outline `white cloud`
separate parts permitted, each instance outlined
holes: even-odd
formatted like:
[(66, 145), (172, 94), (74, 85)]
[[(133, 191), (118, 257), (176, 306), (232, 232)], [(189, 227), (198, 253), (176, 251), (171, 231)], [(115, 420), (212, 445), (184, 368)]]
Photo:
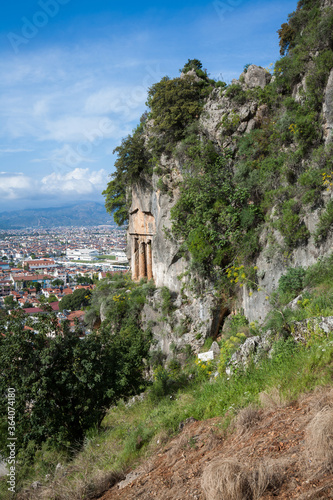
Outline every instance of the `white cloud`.
[(33, 151), (32, 149), (20, 148), (0, 148), (0, 154), (3, 153), (14, 153), (29, 152)]
[(35, 188), (34, 181), (29, 177), (25, 175), (18, 173), (14, 173), (0, 172), (0, 197), (7, 200), (12, 200), (17, 199), (24, 198), (30, 195)]
[(86, 195), (94, 193), (94, 192), (99, 193), (106, 187), (108, 177), (108, 173), (103, 169), (96, 171), (90, 171), (87, 167), (86, 169), (80, 168), (76, 168), (68, 173), (58, 172), (54, 172), (49, 175), (41, 179), (41, 191), (44, 193), (48, 193), (55, 194), (59, 193), (63, 195), (74, 193), (77, 195)]
[(91, 170), (88, 168), (75, 168), (68, 171), (55, 171), (48, 175), (36, 180), (26, 175), (19, 173), (0, 172), (0, 199), (7, 202), (31, 199), (36, 201), (58, 199), (67, 202), (83, 198), (96, 199), (100, 197), (102, 190), (104, 190), (108, 181), (108, 174), (104, 169), (96, 170)]

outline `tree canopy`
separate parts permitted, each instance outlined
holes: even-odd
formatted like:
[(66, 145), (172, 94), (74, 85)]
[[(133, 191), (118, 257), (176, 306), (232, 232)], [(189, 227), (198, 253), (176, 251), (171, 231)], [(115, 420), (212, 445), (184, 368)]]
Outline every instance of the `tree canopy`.
[(79, 310), (89, 305), (91, 296), (91, 291), (84, 289), (78, 289), (73, 292), (73, 294), (67, 295), (60, 300), (59, 305), (59, 310), (62, 311), (65, 309), (74, 311), (75, 310)]
[[(120, 397), (125, 397), (138, 391), (143, 381), (142, 375), (143, 367), (142, 359), (147, 357), (150, 344), (150, 334), (134, 328), (124, 328), (115, 335), (104, 329), (100, 334), (94, 333), (80, 339), (77, 333), (70, 331), (67, 322), (60, 326), (54, 313), (39, 318), (33, 330), (24, 330), (25, 314), (19, 311), (9, 317), (1, 320), (1, 331), (7, 331), (6, 335), (0, 337), (0, 395), (0, 425), (6, 423), (7, 405), (6, 396), (8, 387), (15, 389), (16, 399), (16, 425), (17, 451), (32, 445), (37, 446), (46, 441), (61, 447), (75, 446), (81, 443), (85, 432), (90, 428), (100, 424), (108, 407)], [(2, 433), (0, 437), (0, 454), (6, 457), (7, 433)], [(48, 333), (52, 333), (53, 337), (49, 338)]]

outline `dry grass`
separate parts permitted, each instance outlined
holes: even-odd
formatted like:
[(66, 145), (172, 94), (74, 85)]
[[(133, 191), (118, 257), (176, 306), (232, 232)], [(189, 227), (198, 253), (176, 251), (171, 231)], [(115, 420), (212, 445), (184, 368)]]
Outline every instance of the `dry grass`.
[(239, 462), (231, 459), (226, 459), (222, 461), (215, 461), (207, 467), (204, 471), (201, 482), (201, 486), (205, 494), (207, 500), (252, 500), (253, 498), (252, 492), (248, 476), (246, 472)]
[(285, 402), (281, 396), (279, 391), (278, 388), (273, 388), (268, 392), (264, 391), (264, 392), (259, 393), (259, 399), (262, 407), (268, 409), (274, 409), (283, 405)]
[(221, 443), (223, 440), (223, 436), (221, 433), (221, 431), (210, 429), (207, 437), (204, 444), (204, 450), (210, 451), (215, 449), (216, 448), (221, 445)]
[(250, 470), (246, 467), (241, 465), (238, 461), (228, 459), (221, 461), (216, 461), (209, 465), (205, 470), (202, 477), (201, 485), (207, 500), (259, 500), (266, 491), (271, 491), (275, 495), (284, 481), (286, 464), (280, 461), (260, 462), (254, 469)]
[(242, 434), (247, 431), (254, 427), (256, 423), (260, 420), (260, 414), (257, 408), (255, 408), (252, 404), (241, 410), (238, 414), (236, 418), (236, 428), (239, 434)]
[(324, 387), (317, 387), (314, 392), (314, 399), (313, 404), (312, 406), (319, 411), (326, 407), (330, 407), (333, 408), (333, 390), (332, 388)]
[(281, 461), (266, 461), (264, 462), (260, 462), (256, 468), (252, 472), (250, 480), (251, 487), (253, 495), (253, 500), (260, 499), (266, 491), (271, 491), (274, 495), (282, 484), (285, 478), (285, 472), (286, 466), (285, 462)]
[(76, 477), (70, 481), (68, 481), (64, 478), (55, 478), (49, 486), (45, 486), (34, 490), (32, 489), (26, 490), (17, 496), (18, 500), (73, 500), (92, 499), (97, 497), (103, 493), (125, 477), (123, 473), (111, 471), (107, 473), (102, 471), (97, 471), (93, 476), (81, 477)]
[(333, 408), (330, 406), (326, 406), (317, 413), (306, 428), (305, 439), (307, 454), (312, 465), (332, 471), (333, 471)]

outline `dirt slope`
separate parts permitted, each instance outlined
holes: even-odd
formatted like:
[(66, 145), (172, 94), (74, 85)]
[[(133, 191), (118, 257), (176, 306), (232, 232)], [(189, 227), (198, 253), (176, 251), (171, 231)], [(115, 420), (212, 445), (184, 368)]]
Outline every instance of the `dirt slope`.
[[(225, 433), (222, 429), (222, 419), (216, 418), (202, 422), (198, 421), (187, 423), (178, 437), (172, 440), (148, 460), (127, 475), (126, 480), (116, 485), (102, 496), (102, 500), (128, 500), (137, 499), (148, 500), (156, 498), (160, 500), (215, 499), (235, 500), (260, 498), (267, 499), (290, 499), (309, 500), (333, 498), (333, 391), (329, 389), (321, 389), (314, 394), (306, 396), (301, 400), (284, 406), (275, 406), (272, 397), (266, 397), (269, 407), (263, 410), (245, 409), (239, 415), (234, 424), (234, 432)], [(277, 474), (272, 481), (267, 481), (263, 495), (258, 488), (241, 493), (222, 495), (218, 488), (219, 478), (212, 472), (213, 476), (209, 478), (209, 470), (220, 467), (227, 460), (228, 464), (232, 463), (241, 468), (247, 477), (257, 480), (260, 475), (257, 471), (273, 467)], [(203, 491), (201, 483), (204, 471), (213, 485), (213, 491)]]

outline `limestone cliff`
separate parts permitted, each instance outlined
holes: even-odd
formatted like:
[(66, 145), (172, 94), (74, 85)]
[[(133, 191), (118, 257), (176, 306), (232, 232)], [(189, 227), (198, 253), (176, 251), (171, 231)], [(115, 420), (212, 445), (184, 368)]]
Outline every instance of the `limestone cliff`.
[[(171, 291), (173, 308), (166, 314), (161, 313), (162, 296), (159, 289), (149, 304), (144, 307), (143, 323), (152, 327), (160, 348), (169, 355), (171, 349), (178, 351), (188, 343), (197, 351), (207, 336), (216, 336), (226, 315), (235, 310), (242, 311), (250, 321), (262, 322), (270, 308), (267, 298), (276, 289), (279, 279), (289, 267), (308, 266), (331, 251), (333, 244), (331, 226), (326, 224), (324, 237), (318, 238), (318, 226), (332, 198), (332, 189), (325, 190), (320, 184), (323, 171), (333, 169), (330, 162), (333, 132), (333, 69), (331, 23), (333, 18), (331, 1), (317, 0), (313, 8), (306, 3), (300, 2), (298, 9), (280, 31), (280, 44), (284, 57), (277, 63), (273, 74), (261, 67), (251, 65), (229, 86), (210, 81), (200, 67), (186, 67), (179, 79), (162, 80), (165, 97), (174, 84), (173, 90), (187, 82), (186, 95), (199, 89), (197, 107), (189, 107), (182, 127), (168, 109), (153, 111), (145, 122), (142, 142), (155, 167), (151, 174), (141, 173), (126, 187), (129, 200), (128, 253), (133, 279), (147, 278), (153, 279), (158, 289), (166, 287)], [(248, 206), (261, 203), (262, 219), (256, 230), (260, 230), (258, 249), (253, 254), (251, 265), (256, 269), (255, 287), (246, 285), (235, 289), (232, 298), (216, 287), (218, 278), (200, 274), (191, 267), (192, 257), (183, 240), (174, 236), (171, 211), (179, 199), (184, 175), (188, 175), (188, 164), (186, 158), (186, 132), (191, 125), (190, 112), (199, 142), (209, 141), (220, 155), (227, 151), (231, 154), (230, 167), (235, 178), (243, 182), (245, 176), (256, 178), (260, 185), (260, 170), (267, 159), (274, 165), (274, 155), (282, 154), (281, 167), (278, 176), (271, 165), (270, 174), (275, 182), (263, 184), (262, 190), (271, 189), (271, 198), (263, 202), (266, 193), (260, 193), (253, 184), (248, 188)], [(313, 27), (310, 22), (313, 15), (317, 16), (319, 29), (325, 37), (317, 33), (312, 49), (305, 38), (313, 39)], [(258, 155), (247, 158), (247, 152), (258, 148)], [(159, 143), (159, 150), (152, 147), (152, 138)], [(149, 98), (153, 106), (156, 87)], [(231, 257), (226, 267), (235, 262), (235, 257)], [(252, 139), (246, 147), (246, 136)], [(193, 290), (193, 277), (198, 285)], [(302, 26), (307, 16), (310, 21)]]

